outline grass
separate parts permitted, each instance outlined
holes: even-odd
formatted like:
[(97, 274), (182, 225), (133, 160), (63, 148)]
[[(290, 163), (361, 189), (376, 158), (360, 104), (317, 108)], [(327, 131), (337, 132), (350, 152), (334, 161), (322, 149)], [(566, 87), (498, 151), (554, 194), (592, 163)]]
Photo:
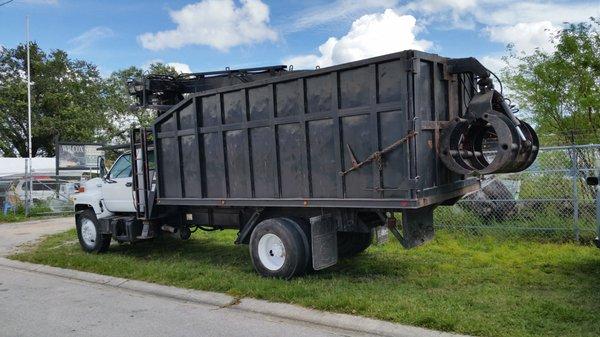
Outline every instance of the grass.
[[(30, 210), (30, 215), (26, 217), (24, 206), (19, 206), (14, 213), (11, 209), (6, 215), (0, 209), (0, 224), (5, 223), (9, 223), (25, 221), (43, 218), (53, 216), (48, 214), (52, 211), (48, 206), (41, 204), (35, 204)], [(58, 216), (65, 215), (58, 213), (54, 216)]]
[[(555, 205), (549, 205), (533, 209), (521, 209), (517, 215), (512, 218), (499, 220), (493, 217), (486, 218), (479, 216), (476, 212), (469, 209), (470, 203), (461, 201), (463, 207), (456, 205), (449, 207), (438, 207), (434, 213), (434, 223), (440, 227), (470, 234), (493, 236), (497, 238), (507, 238), (541, 242), (561, 242), (574, 241), (573, 216), (572, 211), (561, 209)], [(597, 224), (594, 213), (584, 212), (585, 208), (580, 207), (581, 212), (578, 219), (579, 237), (581, 242), (590, 243), (597, 235)]]
[(165, 239), (131, 245), (113, 245), (107, 254), (95, 255), (83, 253), (79, 248), (74, 230), (49, 237), (32, 250), (11, 256), (15, 259), (188, 288), (223, 292), (240, 297), (250, 297), (298, 304), (306, 307), (365, 316), (434, 329), (484, 336), (600, 336), (600, 249), (572, 244), (547, 244), (521, 241), (499, 241), (491, 237), (463, 237), (441, 232), (434, 241), (416, 249), (405, 251), (395, 242), (373, 247), (354, 259), (343, 260), (332, 268), (289, 281), (261, 278), (253, 271), (246, 246), (233, 246), (235, 232), (197, 233), (187, 242)]
[(10, 212), (6, 214), (6, 215), (0, 212), (0, 224), (5, 223), (9, 223), (23, 221), (31, 219), (23, 214), (19, 213), (14, 213)]

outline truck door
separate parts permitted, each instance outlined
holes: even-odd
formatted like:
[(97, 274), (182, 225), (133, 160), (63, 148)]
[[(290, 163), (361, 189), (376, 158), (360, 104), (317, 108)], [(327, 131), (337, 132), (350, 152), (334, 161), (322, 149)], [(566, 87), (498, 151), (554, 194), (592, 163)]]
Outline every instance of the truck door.
[(133, 200), (132, 183), (132, 177), (131, 154), (124, 154), (118, 158), (116, 162), (114, 163), (102, 185), (102, 193), (105, 207), (112, 212), (135, 212), (135, 208)]

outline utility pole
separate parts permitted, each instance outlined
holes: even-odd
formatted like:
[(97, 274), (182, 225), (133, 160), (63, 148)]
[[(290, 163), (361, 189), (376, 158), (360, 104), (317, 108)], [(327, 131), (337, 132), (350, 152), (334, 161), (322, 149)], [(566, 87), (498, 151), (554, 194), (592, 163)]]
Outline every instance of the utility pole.
[(32, 128), (31, 113), (31, 84), (30, 49), (29, 22), (29, 16), (26, 16), (26, 30), (27, 52), (27, 76), (28, 118), (28, 158), (27, 171), (29, 184), (28, 185), (28, 193), (26, 203), (26, 207), (25, 211), (27, 216), (29, 215), (32, 199), (32, 186), (33, 182), (32, 175), (32, 137), (31, 132)]

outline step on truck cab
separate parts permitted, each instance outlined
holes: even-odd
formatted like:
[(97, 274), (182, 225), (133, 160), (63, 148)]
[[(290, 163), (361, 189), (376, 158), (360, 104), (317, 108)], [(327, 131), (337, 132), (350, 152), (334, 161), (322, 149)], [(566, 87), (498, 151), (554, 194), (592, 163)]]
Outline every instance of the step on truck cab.
[(363, 251), (371, 244), (373, 227), (386, 226), (405, 248), (417, 247), (434, 237), (433, 212), (437, 206), (452, 204), (464, 195), (478, 189), (480, 175), (524, 170), (535, 160), (539, 145), (534, 129), (514, 116), (514, 109), (494, 86), (490, 72), (473, 58), (456, 59), (410, 50), (321, 69), (296, 71), (280, 66), (183, 75), (174, 77), (152, 76), (129, 82), (130, 93), (137, 98), (140, 106), (157, 108), (159, 114), (150, 128), (133, 129), (128, 154), (123, 154), (101, 178), (90, 180), (75, 198), (78, 236), (84, 251), (105, 252), (111, 240), (126, 242), (149, 239), (167, 231), (186, 239), (193, 230), (237, 229), (236, 244), (248, 244), (253, 265), (260, 275), (287, 278), (334, 265), (340, 257), (351, 257)]

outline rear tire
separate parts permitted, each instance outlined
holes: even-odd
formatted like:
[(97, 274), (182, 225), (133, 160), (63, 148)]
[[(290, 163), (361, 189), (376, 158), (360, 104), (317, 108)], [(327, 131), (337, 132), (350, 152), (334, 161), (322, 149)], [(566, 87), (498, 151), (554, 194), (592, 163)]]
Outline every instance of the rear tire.
[(290, 217), (288, 218), (282, 218), (282, 219), (291, 223), (296, 230), (300, 231), (302, 236), (305, 249), (305, 261), (304, 273), (309, 273), (314, 271), (312, 263), (312, 249), (310, 229), (311, 227), (310, 223), (307, 219), (296, 217)]
[(304, 233), (300, 229), (291, 219), (278, 218), (264, 220), (256, 226), (251, 235), (249, 247), (252, 260), (255, 269), (261, 276), (288, 279), (304, 273), (307, 265), (307, 253), (305, 243), (306, 238)]
[(372, 233), (352, 232), (337, 232), (338, 252), (338, 256), (341, 258), (346, 258), (353, 257), (361, 253), (365, 250), (371, 245), (372, 241)]
[(83, 250), (92, 253), (99, 253), (106, 252), (110, 245), (111, 238), (110, 234), (102, 234), (99, 225), (99, 223), (93, 210), (87, 209), (76, 216), (76, 228), (79, 242)]

